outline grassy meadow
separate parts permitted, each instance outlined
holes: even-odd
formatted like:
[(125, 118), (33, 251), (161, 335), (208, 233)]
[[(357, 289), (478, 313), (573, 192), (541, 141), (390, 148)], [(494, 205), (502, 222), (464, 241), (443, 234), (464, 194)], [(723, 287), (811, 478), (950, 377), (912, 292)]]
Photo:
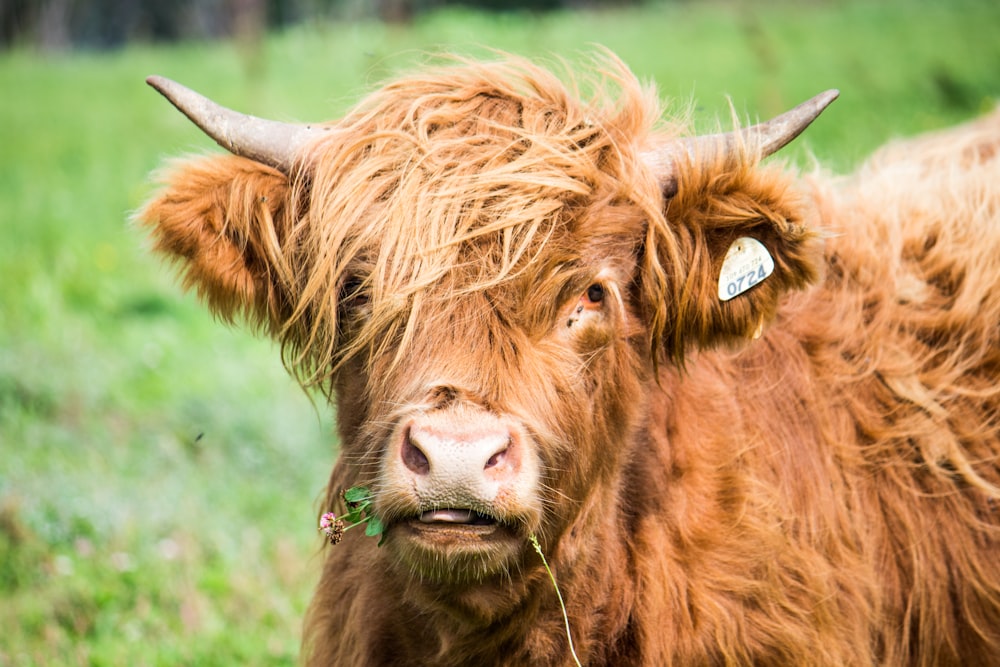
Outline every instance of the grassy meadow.
[(885, 139), (960, 122), (992, 108), (1000, 96), (1000, 4), (989, 0), (835, 0), (773, 3), (735, 2), (655, 3), (639, 8), (583, 13), (481, 15), (464, 10), (438, 11), (409, 26), (330, 23), (305, 25), (267, 36), (259, 45), (227, 42), (132, 47), (113, 53), (42, 54), (23, 49), (0, 53), (0, 560), (0, 667), (38, 665), (289, 665), (297, 662), (300, 622), (319, 568), (316, 502), (337, 453), (331, 411), (288, 379), (273, 344), (217, 323), (175, 285), (173, 271), (148, 254), (146, 239), (127, 220), (154, 189), (150, 175), (166, 158), (217, 149), (142, 81), (149, 73), (170, 76), (234, 108), (277, 119), (320, 120), (338, 116), (375, 83), (444, 49), (486, 55), (483, 46), (551, 59), (584, 60), (597, 43), (607, 46), (679, 107), (695, 102), (695, 119), (707, 127), (728, 116), (728, 95), (742, 117), (770, 116), (826, 88), (838, 87), (842, 96), (790, 153), (803, 166), (811, 153), (839, 172), (849, 169)]

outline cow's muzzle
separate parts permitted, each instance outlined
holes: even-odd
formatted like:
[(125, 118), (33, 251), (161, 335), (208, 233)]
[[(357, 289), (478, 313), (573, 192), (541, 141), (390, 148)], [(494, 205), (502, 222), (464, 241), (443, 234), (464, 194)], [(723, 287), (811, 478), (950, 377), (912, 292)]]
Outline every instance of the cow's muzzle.
[(517, 421), (476, 406), (452, 405), (443, 408), (415, 414), (405, 419), (395, 431), (383, 460), (379, 488), (379, 504), (389, 510), (390, 543), (408, 553), (407, 561), (463, 555), (467, 557), (479, 552), (488, 552), (490, 560), (502, 555), (504, 543), (509, 543), (511, 555), (539, 521), (539, 465), (533, 442)]

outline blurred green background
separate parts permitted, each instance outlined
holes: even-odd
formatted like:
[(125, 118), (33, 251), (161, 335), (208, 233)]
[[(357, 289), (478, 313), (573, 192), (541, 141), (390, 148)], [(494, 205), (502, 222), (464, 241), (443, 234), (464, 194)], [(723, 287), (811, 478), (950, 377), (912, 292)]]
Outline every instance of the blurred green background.
[(304, 394), (285, 374), (274, 345), (217, 323), (176, 286), (171, 269), (149, 255), (146, 241), (127, 219), (153, 190), (150, 174), (169, 157), (218, 149), (142, 82), (152, 72), (170, 76), (232, 107), (276, 119), (312, 121), (338, 117), (373, 84), (444, 49), (483, 55), (485, 46), (548, 59), (585, 60), (597, 44), (607, 46), (680, 108), (695, 100), (696, 121), (708, 128), (728, 116), (728, 101), (746, 118), (768, 117), (828, 87), (841, 88), (841, 97), (789, 152), (794, 162), (810, 169), (810, 154), (835, 171), (845, 172), (886, 139), (967, 120), (994, 107), (1000, 94), (1000, 4), (990, 0), (857, 0), (595, 3), (588, 7), (494, 11), (442, 2), (377, 3), (300, 1), (294, 13), (274, 13), (275, 1), (243, 23), (239, 0), (214, 3), (217, 21), (155, 29), (140, 21), (111, 29), (116, 3), (49, 2), (88, 17), (90, 27), (42, 25), (16, 0), (0, 10), (0, 323), (0, 665), (276, 665), (296, 663), (301, 618), (319, 569), (316, 502), (337, 453), (330, 408)]

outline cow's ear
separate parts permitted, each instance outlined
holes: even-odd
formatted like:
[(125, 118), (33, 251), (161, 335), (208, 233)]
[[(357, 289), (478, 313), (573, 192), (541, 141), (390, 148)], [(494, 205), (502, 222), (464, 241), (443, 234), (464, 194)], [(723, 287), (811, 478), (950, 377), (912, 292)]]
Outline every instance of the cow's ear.
[(705, 348), (754, 339), (775, 315), (781, 297), (790, 290), (799, 289), (816, 280), (821, 249), (818, 235), (807, 219), (809, 210), (787, 173), (778, 168), (760, 168), (754, 156), (723, 155), (717, 160), (698, 159), (679, 165), (675, 186), (665, 199), (665, 220), (667, 227), (657, 257), (666, 278), (665, 302), (658, 305), (661, 331), (654, 330), (655, 344), (677, 363), (693, 348)]
[(219, 156), (180, 162), (166, 172), (163, 189), (136, 215), (140, 223), (151, 228), (156, 250), (174, 258), (180, 266), (185, 287), (193, 289), (215, 314), (228, 321), (243, 317), (251, 324), (274, 333), (287, 316), (290, 302), (290, 275), (281, 248), (290, 234), (295, 215), (289, 179), (279, 171), (241, 157)]

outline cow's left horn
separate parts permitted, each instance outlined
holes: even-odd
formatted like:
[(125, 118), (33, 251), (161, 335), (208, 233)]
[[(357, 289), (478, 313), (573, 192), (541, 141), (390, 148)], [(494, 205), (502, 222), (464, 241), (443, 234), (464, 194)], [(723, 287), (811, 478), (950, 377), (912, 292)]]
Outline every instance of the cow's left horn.
[(672, 141), (653, 147), (642, 154), (643, 159), (655, 173), (666, 196), (676, 194), (677, 187), (676, 162), (682, 151), (687, 152), (687, 157), (714, 156), (717, 151), (729, 152), (742, 144), (759, 146), (762, 158), (771, 155), (792, 141), (812, 123), (828, 105), (839, 96), (839, 90), (831, 89), (818, 95), (769, 121), (730, 133), (712, 134)]
[(302, 147), (323, 131), (322, 127), (277, 122), (239, 113), (224, 107), (188, 88), (169, 79), (158, 76), (151, 76), (146, 79), (147, 83), (159, 92), (201, 129), (221, 146), (230, 152), (270, 166), (289, 174)]

